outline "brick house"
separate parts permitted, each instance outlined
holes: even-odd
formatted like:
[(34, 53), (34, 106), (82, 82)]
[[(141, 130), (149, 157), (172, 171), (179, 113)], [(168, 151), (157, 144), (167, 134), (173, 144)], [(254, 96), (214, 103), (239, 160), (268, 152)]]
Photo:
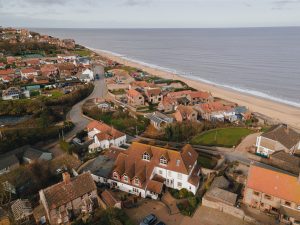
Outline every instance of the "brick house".
[(179, 105), (177, 108), (175, 113), (174, 116), (176, 120), (176, 121), (180, 122), (187, 121), (197, 121), (197, 118), (198, 114), (196, 110), (194, 110), (192, 106), (187, 106)]
[(26, 69), (22, 69), (21, 72), (21, 77), (26, 79), (30, 79), (34, 77), (34, 76), (38, 76), (38, 71), (36, 69), (32, 68), (24, 68)]
[(282, 150), (286, 152), (286, 153), (293, 154), (297, 151), (300, 150), (300, 134), (291, 128), (284, 124), (280, 124), (271, 128), (270, 130), (257, 137), (256, 146), (257, 148), (256, 153), (263, 156), (268, 157), (273, 153)]
[(209, 92), (198, 91), (195, 91), (191, 92), (186, 96), (187, 98), (190, 102), (190, 104), (195, 105), (195, 104), (204, 103), (213, 102), (214, 98), (213, 97)]
[(47, 188), (39, 191), (40, 200), (46, 212), (50, 224), (62, 224), (69, 223), (73, 217), (75, 217), (81, 214), (87, 214), (92, 212), (98, 205), (98, 200), (97, 189), (92, 177), (90, 173), (86, 172), (79, 175), (77, 177), (71, 178), (69, 173), (65, 172), (63, 175), (63, 181)]
[(144, 105), (145, 104), (145, 100), (143, 95), (139, 92), (133, 89), (129, 89), (127, 92), (127, 101), (129, 105), (136, 106)]
[(247, 182), (245, 187), (244, 194), (243, 202), (251, 207), (258, 209), (261, 211), (279, 216), (279, 219), (283, 222), (287, 224), (300, 224), (300, 186), (299, 177), (282, 170), (263, 164), (255, 163), (251, 164), (249, 169)]
[(172, 97), (164, 96), (162, 101), (158, 104), (158, 108), (156, 108), (160, 111), (167, 113), (174, 112), (175, 110), (175, 108), (178, 104), (177, 99)]
[(147, 98), (148, 103), (155, 104), (157, 104), (161, 102), (163, 98), (163, 96), (160, 88), (148, 88), (145, 90), (145, 94)]

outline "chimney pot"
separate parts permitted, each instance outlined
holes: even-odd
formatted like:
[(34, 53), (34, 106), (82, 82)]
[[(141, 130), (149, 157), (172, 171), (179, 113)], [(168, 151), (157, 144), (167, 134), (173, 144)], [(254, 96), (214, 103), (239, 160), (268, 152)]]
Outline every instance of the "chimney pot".
[(67, 172), (65, 172), (61, 175), (63, 176), (63, 181), (66, 183), (64, 184), (70, 183), (71, 178), (69, 173)]

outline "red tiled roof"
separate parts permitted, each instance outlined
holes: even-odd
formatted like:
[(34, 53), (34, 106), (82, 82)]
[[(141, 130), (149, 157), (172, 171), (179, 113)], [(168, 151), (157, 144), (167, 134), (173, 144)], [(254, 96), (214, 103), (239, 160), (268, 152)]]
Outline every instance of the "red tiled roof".
[(124, 136), (125, 134), (121, 132), (106, 124), (95, 120), (91, 122), (87, 125), (87, 130), (90, 131), (94, 129), (96, 129), (101, 132), (100, 133), (95, 135), (101, 140), (105, 140), (106, 138), (110, 140), (110, 139), (114, 138), (115, 139)]
[(299, 205), (300, 203), (300, 184), (298, 180), (298, 177), (281, 170), (277, 169), (271, 167), (258, 164), (252, 164), (249, 169), (247, 183), (245, 187), (253, 189), (257, 191), (265, 193), (269, 195), (277, 197), (284, 200), (293, 202)]
[(127, 91), (127, 95), (134, 97), (139, 96), (142, 94), (137, 91), (133, 89), (131, 89)]
[(88, 172), (89, 173), (84, 173), (77, 176), (72, 179), (68, 182), (63, 181), (47, 188), (42, 190), (44, 193), (47, 204), (51, 210), (59, 207), (60, 206), (65, 204), (97, 189), (92, 177), (90, 173)]
[(32, 68), (24, 68), (26, 69), (22, 69), (21, 72), (21, 73), (25, 74), (28, 73), (35, 73), (38, 71)]
[(114, 207), (118, 202), (110, 192), (111, 191), (105, 190), (101, 193), (101, 197), (103, 201), (104, 201), (106, 205), (110, 207)]
[(226, 106), (219, 102), (210, 102), (212, 103), (207, 103), (199, 104), (198, 106), (203, 112), (207, 112), (207, 113), (211, 112), (222, 111), (226, 111), (231, 109), (231, 107), (230, 106)]
[(6, 69), (4, 70), (0, 70), (0, 75), (11, 75), (15, 73), (15, 70), (13, 69)]
[(155, 193), (160, 194), (162, 191), (163, 187), (163, 183), (157, 181), (151, 180), (148, 182), (147, 189), (148, 190)]
[(147, 96), (151, 96), (152, 95), (156, 96), (161, 94), (161, 89), (159, 88), (148, 88), (150, 89), (146, 89), (146, 91), (145, 91)]
[(194, 91), (190, 93), (189, 94), (191, 98), (196, 98), (207, 99), (212, 96), (211, 95), (209, 92), (198, 91)]
[(178, 98), (186, 96), (192, 92), (191, 90), (185, 90), (183, 91), (175, 92), (171, 92), (166, 95), (169, 97)]

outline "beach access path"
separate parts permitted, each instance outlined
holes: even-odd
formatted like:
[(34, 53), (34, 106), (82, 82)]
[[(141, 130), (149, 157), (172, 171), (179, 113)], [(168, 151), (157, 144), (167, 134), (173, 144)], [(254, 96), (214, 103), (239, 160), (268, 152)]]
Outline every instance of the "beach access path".
[(249, 108), (250, 111), (254, 112), (258, 112), (262, 114), (272, 118), (276, 121), (285, 123), (297, 129), (300, 129), (300, 108), (273, 101), (239, 92), (230, 89), (226, 89), (218, 86), (209, 84), (202, 82), (189, 79), (170, 72), (165, 71), (135, 62), (129, 60), (119, 56), (114, 55), (110, 53), (95, 49), (90, 49), (103, 57), (104, 57), (117, 62), (124, 65), (137, 68), (146, 72), (150, 74), (158, 76), (165, 79), (169, 79), (180, 80), (184, 82), (188, 85), (196, 89), (211, 92), (213, 96), (227, 100)]

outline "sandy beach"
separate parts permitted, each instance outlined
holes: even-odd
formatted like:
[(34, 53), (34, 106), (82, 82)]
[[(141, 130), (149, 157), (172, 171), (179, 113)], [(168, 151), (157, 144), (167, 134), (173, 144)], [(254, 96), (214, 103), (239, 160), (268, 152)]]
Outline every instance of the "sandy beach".
[(213, 96), (237, 103), (237, 104), (248, 107), (252, 112), (257, 112), (263, 114), (276, 120), (290, 125), (290, 126), (295, 128), (300, 129), (300, 108), (295, 107), (273, 101), (242, 93), (233, 90), (227, 89), (213, 85), (198, 81), (187, 79), (189, 78), (182, 77), (173, 73), (161, 70), (154, 68), (132, 61), (123, 58), (104, 51), (99, 50), (95, 49), (90, 49), (98, 54), (104, 57), (122, 64), (140, 69), (150, 74), (158, 76), (167, 79), (173, 79), (180, 80), (186, 83), (190, 86), (198, 90), (208, 91), (212, 93)]

